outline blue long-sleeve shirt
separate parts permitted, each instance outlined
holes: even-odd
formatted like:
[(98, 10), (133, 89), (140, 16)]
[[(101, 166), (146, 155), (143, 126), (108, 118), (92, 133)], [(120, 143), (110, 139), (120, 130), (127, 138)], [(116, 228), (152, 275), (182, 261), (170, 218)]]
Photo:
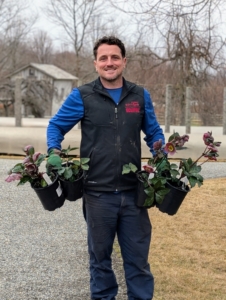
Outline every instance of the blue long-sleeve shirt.
[[(84, 114), (84, 107), (82, 99), (79, 91), (76, 87), (67, 98), (55, 116), (52, 117), (49, 123), (47, 130), (47, 143), (48, 151), (53, 148), (57, 149), (61, 149), (61, 144), (64, 138), (64, 135), (69, 131), (83, 118)], [(157, 121), (150, 95), (146, 89), (144, 89), (145, 112), (142, 125), (142, 130), (145, 135), (144, 139), (150, 150), (154, 155), (153, 147), (153, 143), (158, 140), (161, 139), (163, 143), (165, 142), (163, 132)]]

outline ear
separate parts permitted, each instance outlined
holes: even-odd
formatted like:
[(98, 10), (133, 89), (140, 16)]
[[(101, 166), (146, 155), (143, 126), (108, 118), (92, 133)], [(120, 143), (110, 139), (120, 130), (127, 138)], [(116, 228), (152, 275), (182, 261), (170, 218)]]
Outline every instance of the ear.
[(124, 59), (124, 69), (126, 66), (127, 60), (126, 56)]
[(97, 72), (96, 64), (97, 64), (96, 60), (95, 59), (94, 62), (94, 66)]

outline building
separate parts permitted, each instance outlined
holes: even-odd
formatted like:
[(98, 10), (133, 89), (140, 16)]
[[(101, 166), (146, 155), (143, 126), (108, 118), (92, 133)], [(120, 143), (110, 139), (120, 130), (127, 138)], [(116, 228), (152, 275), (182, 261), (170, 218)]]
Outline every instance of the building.
[(44, 64), (31, 63), (23, 67), (9, 75), (8, 77), (11, 81), (15, 81), (17, 77), (21, 77), (25, 79), (45, 80), (52, 85), (54, 90), (51, 102), (49, 106), (46, 110), (45, 115), (52, 116), (56, 113), (68, 94), (69, 94), (74, 86), (77, 86), (78, 78), (55, 66), (56, 65)]

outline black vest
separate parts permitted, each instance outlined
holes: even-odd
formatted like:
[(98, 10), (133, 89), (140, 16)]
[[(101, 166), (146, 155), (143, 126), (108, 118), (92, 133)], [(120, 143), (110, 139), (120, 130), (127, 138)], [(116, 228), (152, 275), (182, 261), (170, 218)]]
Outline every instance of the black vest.
[(84, 105), (84, 116), (81, 122), (82, 137), (80, 151), (80, 157), (90, 157), (89, 170), (86, 172), (84, 182), (85, 188), (100, 191), (120, 191), (135, 188), (136, 181), (136, 177), (134, 173), (122, 175), (122, 168), (124, 164), (133, 163), (140, 169), (141, 167), (141, 139), (140, 135), (144, 114), (144, 89), (123, 79), (123, 88), (120, 100), (118, 106), (103, 87), (99, 79), (95, 81), (78, 88), (81, 94)]

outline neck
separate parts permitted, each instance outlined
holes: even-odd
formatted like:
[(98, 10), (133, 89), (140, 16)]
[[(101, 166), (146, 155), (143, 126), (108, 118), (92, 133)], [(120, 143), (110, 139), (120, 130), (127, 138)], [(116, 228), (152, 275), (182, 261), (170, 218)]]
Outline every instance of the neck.
[(122, 77), (120, 78), (116, 79), (118, 80), (110, 81), (106, 80), (102, 78), (100, 78), (100, 80), (103, 86), (108, 89), (112, 89), (121, 88), (123, 85), (123, 81)]

